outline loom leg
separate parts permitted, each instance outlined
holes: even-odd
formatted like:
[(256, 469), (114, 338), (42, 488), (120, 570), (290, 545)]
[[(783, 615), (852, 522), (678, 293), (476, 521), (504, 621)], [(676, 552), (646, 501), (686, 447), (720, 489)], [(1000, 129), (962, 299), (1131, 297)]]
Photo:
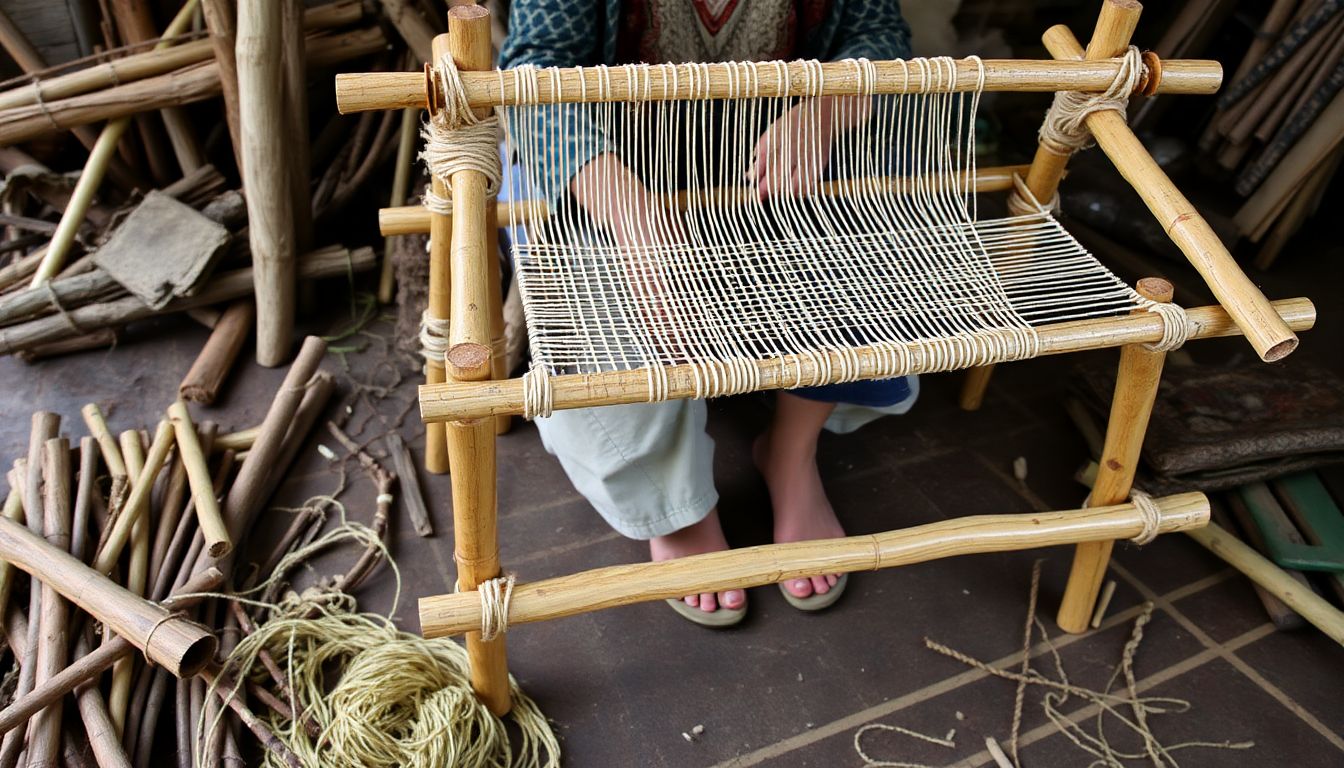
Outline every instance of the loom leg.
[[(1153, 350), (1142, 344), (1130, 344), (1121, 348), (1120, 362), (1100, 464), (1090, 499), (1091, 507), (1125, 502), (1129, 497), (1144, 438), (1158, 390), (1166, 353)], [(1057, 625), (1066, 632), (1079, 633), (1087, 630), (1110, 557), (1113, 541), (1103, 541), (1078, 544), (1057, 618)], [(1173, 294), (1171, 283), (1158, 278), (1145, 278), (1138, 283), (1138, 292), (1146, 298), (1160, 302), (1170, 302)]]
[(959, 397), (959, 404), (962, 410), (969, 411), (975, 411), (980, 408), (994, 371), (996, 364), (988, 364), (967, 369)]
[[(450, 318), (451, 304), (451, 268), (452, 217), (433, 213), (430, 223), (430, 257), (427, 311), (432, 318), (445, 319)], [(442, 424), (426, 424), (425, 470), (434, 474), (442, 474), (449, 471), (446, 427)], [(425, 371), (427, 384), (443, 383), (447, 380), (444, 365), (441, 361), (427, 361)], [(442, 197), (448, 194), (446, 185), (436, 178), (431, 181), (434, 192)]]

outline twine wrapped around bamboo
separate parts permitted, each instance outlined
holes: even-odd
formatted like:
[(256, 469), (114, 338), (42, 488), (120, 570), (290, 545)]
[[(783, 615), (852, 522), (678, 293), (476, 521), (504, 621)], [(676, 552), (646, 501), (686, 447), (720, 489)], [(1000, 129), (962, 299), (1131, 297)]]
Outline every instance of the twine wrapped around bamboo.
[(134, 595), (64, 551), (52, 545), (14, 521), (0, 517), (0, 557), (47, 585), (109, 627), (141, 650), (149, 660), (164, 667), (178, 677), (191, 677), (198, 673), (213, 656), (217, 647), (216, 638), (205, 628), (176, 616), (160, 606)]

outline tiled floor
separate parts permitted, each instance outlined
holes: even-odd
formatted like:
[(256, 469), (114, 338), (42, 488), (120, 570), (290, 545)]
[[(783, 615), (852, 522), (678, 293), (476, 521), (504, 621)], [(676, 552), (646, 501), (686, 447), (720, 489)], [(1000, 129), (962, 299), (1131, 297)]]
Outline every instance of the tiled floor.
[[(571, 766), (859, 766), (853, 734), (866, 723), (884, 723), (938, 736), (956, 728), (955, 749), (932, 745), (892, 732), (868, 733), (863, 744), (874, 758), (932, 765), (991, 765), (983, 737), (1008, 738), (1015, 686), (925, 649), (927, 637), (1004, 668), (1018, 665), (1032, 562), (1045, 557), (1040, 592), (1041, 615), (1073, 681), (1099, 687), (1110, 676), (1145, 599), (1157, 606), (1135, 661), (1136, 686), (1147, 695), (1187, 699), (1190, 711), (1152, 716), (1151, 726), (1162, 741), (1255, 742), (1243, 752), (1190, 747), (1177, 753), (1181, 766), (1344, 765), (1344, 651), (1315, 631), (1274, 632), (1246, 581), (1182, 536), (1168, 536), (1143, 549), (1119, 545), (1113, 575), (1120, 585), (1102, 629), (1080, 636), (1062, 636), (1052, 624), (1071, 554), (1064, 549), (977, 556), (855, 576), (843, 601), (821, 616), (791, 611), (774, 588), (752, 590), (750, 618), (738, 629), (716, 632), (693, 627), (656, 602), (516, 629), (509, 636), (512, 670), (555, 723)], [(971, 514), (1073, 507), (1084, 492), (1071, 478), (1087, 452), (1059, 405), (1073, 360), (1044, 359), (1000, 368), (983, 410), (970, 415), (955, 408), (956, 376), (927, 376), (920, 404), (908, 417), (883, 420), (849, 437), (826, 437), (819, 458), (832, 498), (848, 530), (859, 534)], [(29, 366), (0, 359), (0, 458), (6, 465), (25, 444), (28, 412), (43, 407), (63, 414), (67, 433), (82, 435), (78, 406), (100, 401), (117, 429), (148, 424), (169, 401), (205, 334), (186, 320), (142, 328), (118, 349)], [(527, 581), (645, 557), (644, 545), (616, 536), (571, 488), (530, 425), (520, 423), (499, 442), (500, 529), (505, 563)], [(765, 542), (770, 534), (765, 488), (750, 469), (746, 451), (770, 413), (763, 396), (714, 402), (711, 421), (724, 520), (735, 546)], [(1308, 295), (1317, 298), (1323, 321), (1286, 365), (1309, 359), (1344, 370), (1336, 352), (1344, 334), (1338, 314), (1344, 264), (1339, 244), (1322, 239), (1319, 248), (1301, 245), (1264, 281), (1271, 296)], [(399, 519), (390, 532), (403, 583), (398, 618), (415, 629), (414, 598), (452, 589), (449, 478), (424, 476), (437, 536), (421, 540)], [(1091, 760), (1043, 717), (1039, 690), (1028, 691), (1020, 741), (1023, 766), (1082, 766)], [(247, 364), (217, 407), (197, 411), (231, 429), (257, 423), (282, 373)], [(368, 440), (393, 424), (415, 395), (412, 374), (373, 410), (357, 402), (349, 427)], [(281, 501), (290, 504), (334, 488), (335, 474), (311, 445), (284, 484)], [(368, 517), (374, 491), (351, 464), (350, 487), (342, 499), (357, 520)], [(367, 610), (389, 610), (394, 581), (386, 571), (360, 595)], [(1252, 360), (1240, 341), (1192, 345), (1196, 358)], [(355, 377), (365, 379), (380, 354), (376, 345), (347, 357)], [(1091, 711), (1076, 697), (1060, 707), (1086, 726)], [(257, 538), (286, 525), (284, 512), (267, 515)], [(1029, 460), (1026, 482), (1014, 480), (1010, 464), (1019, 455)], [(419, 426), (412, 410), (400, 428), (417, 447)], [(1051, 663), (1047, 646), (1037, 640), (1033, 664), (1046, 670)], [(333, 315), (345, 301), (344, 287), (331, 285)], [(698, 724), (705, 732), (691, 743), (682, 736)], [(1110, 366), (1114, 353), (1086, 357)]]

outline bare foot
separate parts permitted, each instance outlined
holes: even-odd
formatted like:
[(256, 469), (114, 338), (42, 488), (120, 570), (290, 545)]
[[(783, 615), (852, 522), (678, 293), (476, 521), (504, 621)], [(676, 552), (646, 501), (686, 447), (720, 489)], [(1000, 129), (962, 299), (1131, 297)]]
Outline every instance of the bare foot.
[[(769, 489), (774, 515), (774, 542), (781, 543), (843, 537), (845, 533), (825, 493), (816, 463), (814, 450), (809, 446), (773, 445), (771, 430), (756, 439), (753, 448), (753, 458)], [(828, 574), (807, 579), (794, 579), (784, 583), (786, 589), (799, 599), (827, 593), (838, 582), (839, 574)]]
[[(656, 562), (685, 556), (725, 550), (729, 548), (723, 533), (716, 509), (712, 509), (704, 519), (697, 523), (667, 535), (650, 539), (651, 559)], [(686, 596), (682, 599), (691, 607), (697, 607), (706, 612), (715, 612), (719, 606), (734, 611), (741, 608), (746, 604), (745, 590), (733, 589), (717, 593), (712, 592)]]

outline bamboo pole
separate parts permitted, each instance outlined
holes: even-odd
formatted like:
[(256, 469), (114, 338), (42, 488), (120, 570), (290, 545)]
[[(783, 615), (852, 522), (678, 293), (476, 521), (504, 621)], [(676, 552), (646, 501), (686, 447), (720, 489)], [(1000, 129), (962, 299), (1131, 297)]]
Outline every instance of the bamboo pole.
[[(68, 553), (71, 543), (70, 445), (65, 438), (52, 438), (45, 443), (43, 497), (45, 541), (52, 547)], [(68, 608), (57, 592), (48, 584), (43, 584), (40, 639), (37, 649), (35, 687), (39, 687), (65, 667), (70, 645), (68, 635)], [(31, 723), (27, 750), (29, 765), (54, 765), (58, 763), (63, 709), (58, 704), (41, 710)]]
[[(94, 680), (117, 661), (136, 652), (136, 645), (118, 635), (97, 648), (78, 655), (77, 659), (50, 677), (41, 685), (25, 696), (14, 700), (0, 712), (0, 733), (7, 732), (25, 722), (43, 708), (54, 703), (87, 681)], [(208, 598), (194, 593), (209, 592), (219, 588), (224, 582), (223, 574), (215, 568), (201, 573), (177, 591), (175, 596), (160, 603), (167, 610), (179, 610), (196, 605)]]
[[(188, 175), (205, 164), (204, 157), (187, 115), (178, 107), (165, 107), (160, 113), (173, 153), (183, 174)], [(125, 43), (142, 43), (157, 38), (148, 4), (139, 0), (112, 0), (113, 9)], [(194, 17), (199, 0), (186, 0), (179, 13)], [(151, 154), (157, 151), (147, 139), (146, 150)]]
[[(501, 414), (520, 415), (523, 411), (523, 387), (521, 378), (483, 382), (453, 382), (419, 388), (421, 418), (427, 422), (474, 419)], [(1132, 315), (1074, 321), (1037, 328), (1041, 356), (1160, 341), (1163, 335), (1162, 319), (1154, 313), (1137, 313)], [(635, 370), (557, 376), (552, 378), (554, 410), (648, 402), (651, 394), (645, 370)], [(777, 359), (754, 361), (761, 390), (782, 389), (794, 386), (800, 371), (804, 381), (819, 380), (822, 368), (815, 359), (802, 355), (787, 355)], [(1239, 335), (1240, 330), (1222, 306), (1208, 306), (1185, 310), (1193, 327), (1190, 340)], [(1308, 330), (1315, 324), (1315, 306), (1306, 298), (1274, 301), (1275, 310), (1293, 330)], [(696, 398), (696, 373), (692, 365), (667, 366), (669, 400)], [(911, 344), (906, 347), (913, 365), (907, 373), (917, 374), (944, 371), (925, 347)], [(856, 349), (860, 378), (871, 377), (883, 359), (879, 350), (863, 347)], [(829, 360), (831, 368), (838, 371), (842, 360), (837, 354)]]
[(1247, 545), (1211, 522), (1204, 530), (1185, 530), (1191, 538), (1245, 575), (1255, 583), (1280, 600), (1336, 642), (1344, 646), (1344, 614), (1305, 585), (1296, 581), (1287, 573)]
[[(1267, 298), (1245, 275), (1211, 228), (1147, 152), (1142, 143), (1127, 125), (1123, 114), (1108, 110), (1091, 113), (1086, 119), (1086, 124), (1097, 143), (1132, 187), (1137, 191), (1169, 236), (1199, 273), (1216, 298), (1228, 311), (1261, 358), (1268, 362), (1280, 360), (1296, 349), (1299, 340), (1273, 310)], [(1047, 31), (1043, 39), (1050, 53), (1060, 59), (1073, 59), (1082, 51), (1067, 27), (1056, 26)]]
[(310, 188), (310, 134), (304, 23), (304, 0), (282, 0), (282, 35), (284, 86), (283, 96), (288, 180), (295, 252), (303, 253), (310, 249), (314, 240), (313, 225), (312, 198)]
[[(499, 282), (491, 283), (491, 260), (499, 257), (488, 251), (486, 179), (478, 170), (460, 170), (450, 177), (457, 222), (451, 228), (451, 302), (450, 347), (446, 360), (448, 381), (478, 381), (491, 377), (491, 341), (490, 296), (500, 292)], [(447, 442), (452, 478), (455, 558), (458, 567), (457, 582), (463, 590), (475, 589), (479, 584), (500, 575), (496, 498), (495, 420), (484, 418), (447, 424)], [(435, 39), (435, 54), (443, 41), (460, 71), (479, 71), (491, 68), (490, 13), (480, 6), (466, 5), (449, 9), (449, 35)], [(467, 645), (473, 689), (491, 712), (501, 717), (512, 705), (504, 637), (485, 642), (477, 632), (468, 634)]]
[[(558, 78), (540, 77), (535, 98), (520, 103), (517, 73), (508, 70), (484, 72), (462, 71), (461, 78), (470, 107), (487, 108), (503, 104), (593, 102), (603, 93), (609, 101), (630, 101), (632, 76), (621, 68), (576, 67), (558, 69)], [(1039, 92), (1073, 91), (1102, 92), (1113, 83), (1121, 65), (1115, 61), (1060, 61), (1013, 59), (983, 59), (984, 91)], [(336, 75), (337, 108), (344, 114), (374, 110), (430, 107), (426, 72), (380, 73), (341, 73)], [(647, 100), (684, 100), (692, 97), (722, 99), (740, 91), (740, 74), (736, 86), (729, 64), (709, 65), (707, 83), (703, 83), (704, 64), (679, 64), (674, 78), (671, 67), (653, 67), (635, 76), (634, 93)], [(876, 69), (875, 94), (975, 91), (981, 73), (975, 59), (958, 59), (950, 83), (939, 67), (913, 68), (900, 60), (871, 62)], [(1220, 63), (1207, 60), (1164, 60), (1156, 93), (1213, 94), (1221, 85), (1222, 71)], [(808, 63), (798, 61), (786, 63), (783, 78), (774, 66), (758, 67), (760, 97), (805, 96), (814, 92), (815, 73)], [(843, 62), (822, 62), (823, 95), (861, 95), (863, 82), (854, 64)]]
[[(1140, 458), (1144, 438), (1158, 390), (1165, 354), (1140, 343), (1122, 346), (1116, 383), (1104, 445), (1090, 498), (1094, 504), (1117, 504), (1128, 498)], [(1111, 540), (1082, 543), (1077, 546), (1056, 622), (1066, 632), (1077, 633), (1086, 631), (1103, 581), (1113, 545)], [(1137, 292), (1153, 302), (1168, 303), (1174, 298), (1171, 283), (1157, 278), (1147, 278), (1138, 282)]]
[[(62, 214), (60, 222), (45, 255), (34, 276), (31, 285), (35, 287), (51, 280), (61, 271), (80, 225), (102, 180), (112, 155), (128, 125), (127, 118), (117, 118), (108, 123), (100, 134), (80, 175), (73, 192), (68, 206)], [(164, 35), (165, 39), (155, 49), (166, 47), (171, 44), (171, 38), (185, 30), (190, 21), (194, 0), (190, 0), (169, 25)]]
[[(429, 233), (434, 214), (421, 205), (393, 206), (379, 210), (379, 229), (383, 237)], [(514, 220), (523, 225), (551, 216), (549, 203), (543, 199), (522, 201), (493, 201), (495, 216), (500, 226), (510, 226)], [(976, 192), (995, 192), (1013, 189), (1013, 176), (1026, 173), (1029, 166), (1025, 164), (978, 168), (974, 183)], [(710, 190), (705, 198), (709, 204), (728, 206), (748, 203), (755, 200), (756, 191), (751, 186)], [(892, 177), (875, 181), (885, 190), (899, 193), (925, 183), (924, 177), (908, 178)], [(691, 207), (688, 195), (684, 192), (658, 196), (664, 205), (684, 211)], [(843, 195), (854, 186), (854, 181), (829, 181), (821, 186), (824, 195)], [(944, 179), (934, 179), (931, 183), (960, 185), (964, 183), (964, 175), (960, 173)], [(864, 180), (859, 185), (866, 185), (871, 182)]]
[[(673, 598), (682, 595), (758, 586), (829, 573), (882, 569), (971, 554), (1012, 551), (1087, 541), (1131, 538), (1143, 531), (1143, 516), (1131, 503), (1064, 511), (972, 516), (869, 535), (749, 547), (662, 561), (610, 566), (514, 587), (507, 616), (510, 627), (641, 602)], [(480, 593), (464, 590), (457, 593), (420, 598), (419, 607), (422, 632), (428, 638), (459, 634), (481, 626)], [(1207, 524), (1210, 504), (1202, 493), (1184, 493), (1154, 500), (1160, 511), (1159, 532), (1189, 531)]]
[(202, 7), (206, 24), (210, 34), (209, 44), (212, 50), (218, 69), (221, 92), (223, 97), (226, 124), (230, 135), (230, 142), (236, 165), (241, 175), (243, 164), (243, 145), (239, 103), (237, 68), (235, 54), (237, 23), (236, 9), (233, 0), (202, 0)]
[(236, 49), (243, 148), (243, 176), (247, 197), (250, 245), (253, 259), (256, 302), (256, 360), (266, 367), (278, 366), (289, 358), (295, 311), (294, 227), (286, 142), (286, 120), (284, 111), (282, 58), (283, 44), (282, 3), (266, 0), (239, 0)]
[(205, 548), (211, 557), (221, 558), (234, 548), (216, 500), (213, 480), (201, 446), (197, 438), (196, 430), (185, 403), (179, 399), (168, 407), (168, 416), (175, 431), (178, 450), (186, 469), (198, 521), (205, 540)]
[[(441, 323), (449, 319), (452, 305), (451, 255), (454, 230), (451, 217), (436, 213), (429, 216), (429, 269), (426, 313), (430, 322)], [(438, 424), (426, 425), (424, 462), (426, 471), (436, 474), (449, 472), (449, 464), (446, 427)], [(425, 355), (424, 373), (426, 385), (443, 384), (446, 380), (445, 361), (434, 356)], [(448, 35), (434, 37), (433, 54), (436, 59), (448, 54)], [(448, 188), (442, 180), (431, 174), (430, 183), (433, 194), (443, 198), (448, 197)]]
[[(420, 110), (415, 108), (406, 108), (403, 112), (393, 183), (388, 208), (379, 210), (380, 227), (383, 221), (383, 212), (400, 210), (408, 194)], [(385, 244), (378, 291), (379, 303), (388, 304), (393, 301), (395, 285), (395, 266), (392, 259), (392, 243), (389, 239)], [(422, 218), (423, 232), (429, 232), (430, 213), (422, 206), (407, 206), (407, 208), (423, 210), (425, 214)], [(390, 233), (384, 232), (384, 237), (388, 237)]]
[[(1086, 61), (1098, 61), (1118, 56), (1125, 53), (1143, 7), (1135, 0), (1104, 0), (1086, 52), (1082, 58)], [(1026, 186), (1036, 200), (1048, 206), (1055, 199), (1072, 153), (1056, 151), (1051, 144), (1039, 141), (1034, 157), (1024, 178)], [(981, 405), (995, 366), (991, 364), (973, 368), (968, 371), (959, 397), (959, 405), (964, 411), (978, 410)]]
[(63, 596), (128, 640), (154, 663), (165, 667), (178, 676), (192, 677), (209, 659), (215, 651), (215, 638), (204, 628), (170, 615), (169, 611), (132, 594), (69, 554), (54, 547), (19, 524), (0, 517), (0, 556), (44, 583), (50, 585)]

